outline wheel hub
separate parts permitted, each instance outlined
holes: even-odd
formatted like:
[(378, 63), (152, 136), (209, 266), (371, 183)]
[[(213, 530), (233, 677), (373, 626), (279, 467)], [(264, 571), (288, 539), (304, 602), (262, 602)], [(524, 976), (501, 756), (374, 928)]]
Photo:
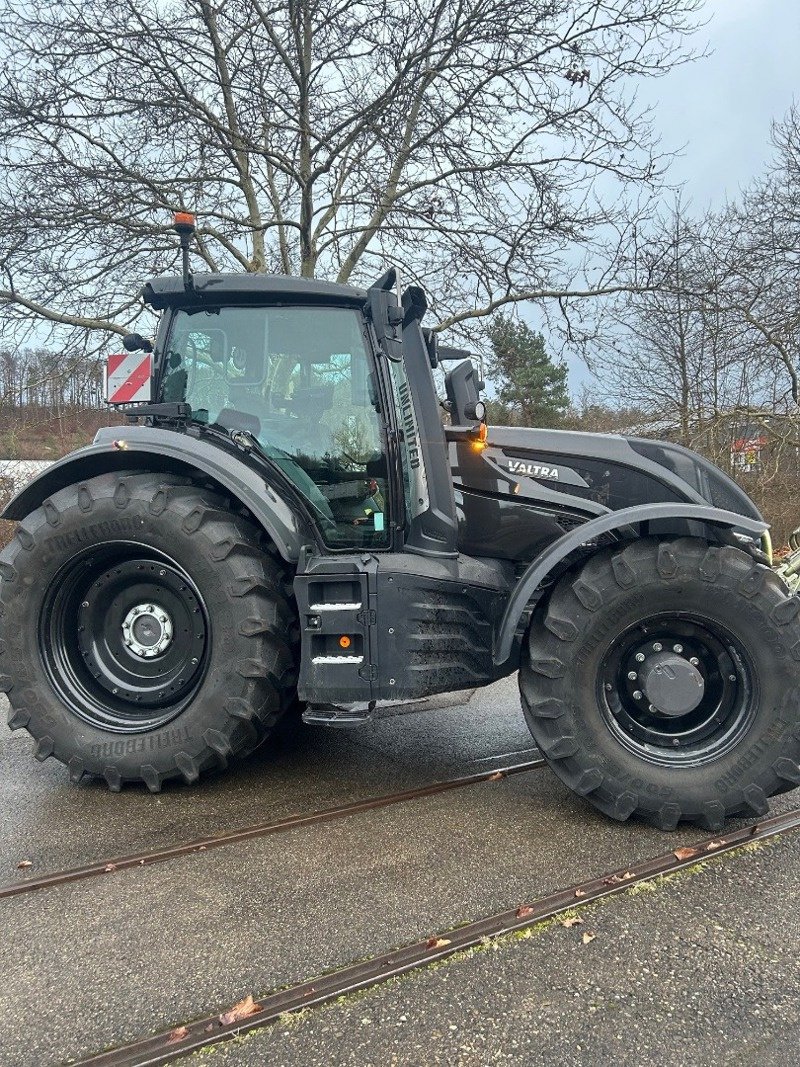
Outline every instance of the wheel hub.
[(129, 610), (122, 622), (123, 641), (130, 651), (141, 658), (151, 658), (164, 653), (171, 645), (173, 634), (173, 623), (165, 609), (157, 603), (137, 604)]
[(61, 699), (76, 715), (101, 728), (126, 732), (150, 729), (173, 718), (198, 689), (207, 663), (211, 634), (204, 606), (189, 576), (163, 554), (147, 554), (142, 545), (114, 542), (71, 559), (53, 582), (42, 615), (40, 645), (45, 666)]
[(668, 716), (682, 716), (696, 709), (702, 700), (705, 690), (705, 682), (702, 674), (689, 660), (675, 652), (660, 651), (646, 658), (638, 675), (641, 679), (642, 689), (649, 702), (662, 714)]
[(756, 706), (748, 655), (738, 640), (716, 620), (693, 612), (663, 612), (635, 623), (613, 639), (600, 664), (598, 691), (601, 710), (612, 733), (627, 748), (646, 761), (666, 765), (703, 763), (728, 751), (752, 721)]

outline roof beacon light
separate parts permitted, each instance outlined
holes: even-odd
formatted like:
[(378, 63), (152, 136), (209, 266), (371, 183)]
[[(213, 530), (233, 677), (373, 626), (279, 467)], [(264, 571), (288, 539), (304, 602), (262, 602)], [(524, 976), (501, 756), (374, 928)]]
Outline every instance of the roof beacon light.
[(180, 235), (180, 245), (182, 253), (182, 268), (184, 287), (188, 290), (194, 290), (194, 281), (189, 266), (189, 254), (190, 242), (196, 228), (196, 219), (193, 213), (182, 211), (175, 211), (173, 215), (173, 229)]
[(173, 226), (176, 231), (181, 234), (184, 232), (190, 234), (194, 232), (196, 225), (196, 220), (195, 215), (189, 212), (177, 211), (173, 215)]

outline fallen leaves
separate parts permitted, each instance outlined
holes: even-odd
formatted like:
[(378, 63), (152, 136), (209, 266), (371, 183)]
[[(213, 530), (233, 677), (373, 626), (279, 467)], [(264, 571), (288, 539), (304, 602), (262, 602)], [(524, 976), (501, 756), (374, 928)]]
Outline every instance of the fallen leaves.
[(719, 839), (721, 840), (710, 841), (706, 846), (706, 851), (712, 851), (720, 848), (726, 845), (727, 843), (725, 839)]
[(528, 905), (521, 905), (515, 912), (516, 917), (521, 919), (526, 918), (534, 914), (534, 908)]
[(699, 855), (699, 850), (692, 847), (681, 847), (673, 850), (673, 855), (680, 861), (685, 861)]
[(615, 874), (603, 879), (603, 884), (608, 885), (613, 885), (622, 884), (635, 878), (636, 876), (634, 872), (626, 871), (621, 874)]
[(583, 919), (579, 916), (569, 916), (560, 921), (561, 926), (568, 929), (578, 925), (583, 925)]
[(262, 1010), (262, 1006), (254, 1001), (254, 997), (250, 994), (235, 1005), (229, 1010), (219, 1016), (220, 1023), (224, 1026), (230, 1025), (250, 1016), (257, 1013)]
[(504, 772), (500, 771), (496, 771), (488, 777), (487, 781), (495, 781), (502, 780), (505, 776)]
[(574, 891), (574, 895), (577, 899), (586, 895), (586, 891), (581, 889), (577, 889)]
[(114, 863), (109, 863), (105, 865), (104, 870), (105, 873), (111, 873), (117, 870), (117, 865)]
[(444, 947), (452, 943), (449, 939), (436, 937), (430, 937), (426, 943), (426, 948), (430, 950)]
[(189, 1035), (188, 1027), (184, 1026), (180, 1026), (171, 1031), (165, 1043), (169, 1045), (178, 1043), (186, 1039)]
[(25, 859), (21, 859), (17, 864), (17, 869), (26, 869), (32, 867), (33, 865), (32, 861)]
[(584, 945), (588, 944), (594, 940), (597, 935), (593, 932), (587, 931), (582, 934), (582, 942)]

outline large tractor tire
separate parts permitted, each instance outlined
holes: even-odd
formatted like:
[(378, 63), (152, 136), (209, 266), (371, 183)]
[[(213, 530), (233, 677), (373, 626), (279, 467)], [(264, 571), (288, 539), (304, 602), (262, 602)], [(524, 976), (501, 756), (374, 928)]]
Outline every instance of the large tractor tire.
[(221, 496), (170, 476), (144, 473), (102, 476), (58, 491), (20, 524), (10, 545), (0, 554), (0, 686), (10, 700), (9, 726), (26, 729), (36, 741), (34, 753), (40, 761), (52, 756), (68, 766), (73, 781), (88, 775), (102, 777), (114, 791), (127, 782), (143, 782), (154, 793), (171, 777), (191, 783), (208, 770), (253, 751), (295, 701), (298, 626), (288, 578), (279, 559), (254, 525), (231, 511)]
[(634, 814), (668, 831), (684, 820), (718, 831), (728, 816), (762, 817), (768, 810), (768, 797), (800, 783), (800, 598), (792, 597), (779, 577), (737, 548), (713, 546), (699, 539), (684, 538), (668, 542), (648, 538), (614, 551), (602, 551), (558, 582), (544, 608), (533, 617), (522, 656), (520, 682), (523, 708), (530, 731), (558, 778), (605, 814), (621, 822)]

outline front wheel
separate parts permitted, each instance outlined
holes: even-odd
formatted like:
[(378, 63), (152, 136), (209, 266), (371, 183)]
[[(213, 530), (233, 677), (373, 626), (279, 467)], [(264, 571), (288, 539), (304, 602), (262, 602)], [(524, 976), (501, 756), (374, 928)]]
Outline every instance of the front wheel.
[(768, 811), (768, 796), (800, 784), (800, 692), (797, 675), (800, 652), (800, 603), (773, 573), (736, 548), (713, 546), (700, 540), (685, 538), (669, 542), (646, 538), (615, 551), (602, 551), (557, 584), (544, 610), (533, 617), (522, 658), (519, 683), (527, 724), (548, 762), (564, 783), (610, 817), (621, 821), (636, 814), (668, 831), (687, 819), (715, 831), (731, 815), (761, 816)]
[(10, 727), (26, 729), (35, 739), (38, 759), (53, 756), (67, 765), (74, 780), (86, 775), (102, 777), (114, 791), (127, 782), (143, 782), (155, 793), (169, 777), (194, 782), (203, 772), (249, 752), (267, 736), (295, 698), (297, 622), (282, 566), (255, 526), (227, 509), (225, 500), (211, 491), (159, 474), (107, 475), (59, 491), (22, 522), (0, 561), (0, 684), (11, 704)]

